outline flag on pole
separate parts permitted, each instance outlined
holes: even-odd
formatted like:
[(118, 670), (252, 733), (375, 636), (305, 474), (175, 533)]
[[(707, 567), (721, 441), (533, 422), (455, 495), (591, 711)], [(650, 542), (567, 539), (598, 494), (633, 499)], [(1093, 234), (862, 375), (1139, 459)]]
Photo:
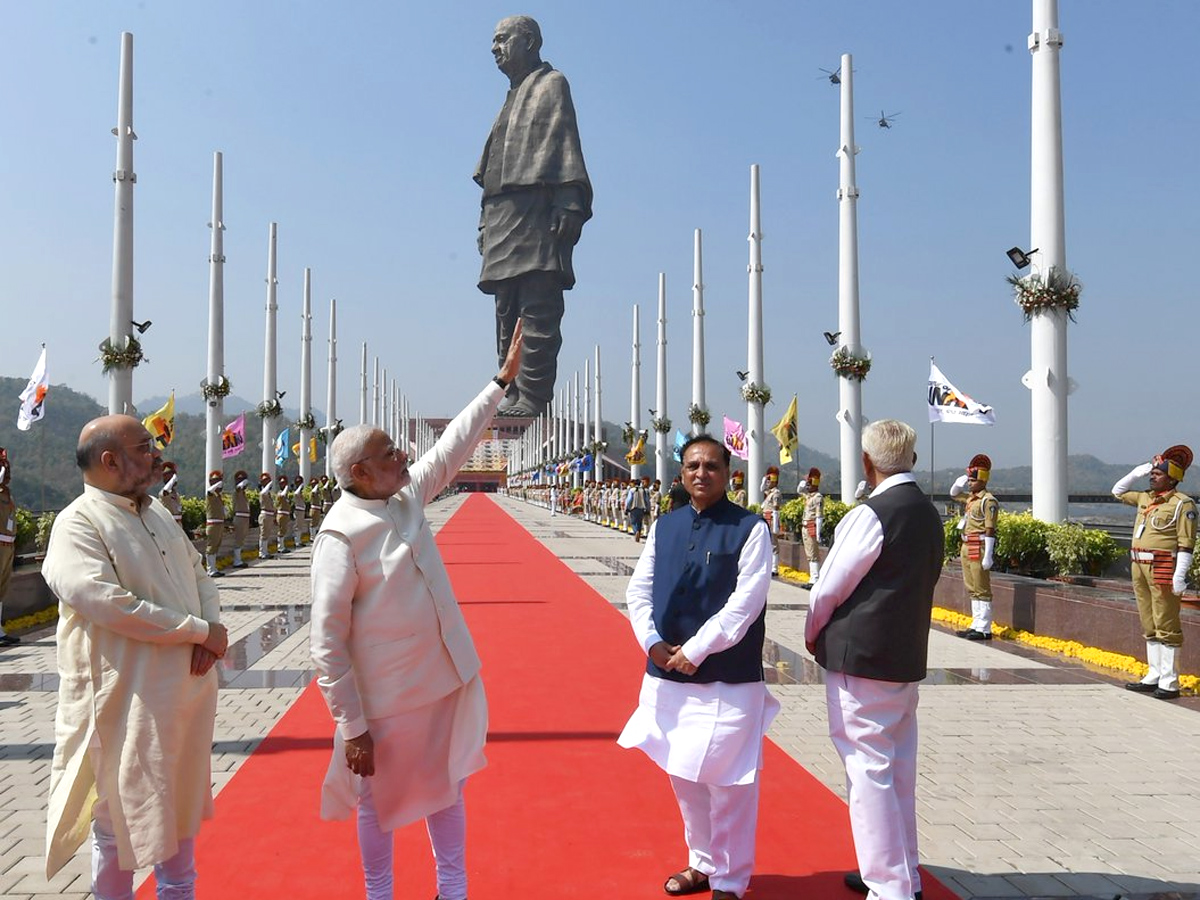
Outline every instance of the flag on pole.
[(245, 433), (245, 413), (243, 412), (232, 422), (225, 426), (222, 435), (222, 459), (227, 459), (238, 455), (244, 451), (246, 442)]
[(159, 450), (165, 449), (172, 441), (174, 432), (175, 402), (174, 391), (172, 391), (167, 401), (160, 409), (146, 417), (143, 421), (144, 426), (153, 438)]
[(43, 343), (40, 356), (26, 387), (20, 394), (21, 405), (18, 415), (17, 428), (22, 431), (28, 431), (33, 423), (44, 417), (44, 403), (49, 387), (46, 365), (46, 348)]
[(748, 448), (746, 436), (742, 424), (723, 415), (724, 429), (724, 444), (731, 454), (743, 460), (748, 460)]
[(780, 444), (779, 455), (780, 466), (785, 465), (791, 462), (798, 447), (798, 433), (797, 422), (798, 410), (798, 396), (794, 394), (790, 404), (782, 419), (770, 430)]
[(645, 447), (647, 432), (641, 430), (638, 434), (634, 444), (625, 455), (627, 462), (631, 465), (642, 465), (646, 463)]
[(316, 437), (311, 437), (309, 443), (308, 454), (310, 462), (316, 462), (318, 458), (317, 449), (317, 441)]
[(939, 421), (981, 425), (995, 425), (994, 408), (977, 402), (954, 387), (931, 360), (928, 390), (929, 422)]
[(275, 465), (282, 466), (289, 457), (290, 428), (284, 428), (282, 432), (277, 437), (274, 444), (275, 458)]
[(682, 432), (676, 429), (673, 453), (673, 458), (678, 462), (682, 463), (682, 450), (687, 441), (687, 437)]

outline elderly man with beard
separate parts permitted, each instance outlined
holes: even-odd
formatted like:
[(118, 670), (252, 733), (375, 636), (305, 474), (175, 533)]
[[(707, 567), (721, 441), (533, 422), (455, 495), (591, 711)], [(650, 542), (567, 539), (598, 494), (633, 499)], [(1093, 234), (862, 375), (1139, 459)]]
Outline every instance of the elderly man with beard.
[(311, 653), (319, 684), (336, 724), (333, 755), (322, 788), (321, 816), (328, 819), (345, 819), (357, 808), (357, 830), (368, 900), (389, 900), (393, 896), (392, 831), (424, 817), (436, 861), (438, 896), (443, 900), (466, 898), (464, 782), (483, 766), (487, 716), (479, 660), (423, 508), (446, 487), (473, 451), (521, 364), (521, 328), (518, 324), (500, 372), (450, 424), (436, 444), (409, 471), (408, 456), (381, 430), (361, 424), (340, 433), (331, 446), (331, 461), (344, 493), (328, 514), (313, 546)]
[(670, 776), (683, 821), (689, 863), (663, 883), (667, 895), (685, 895), (712, 889), (713, 900), (735, 900), (745, 894), (754, 866), (762, 739), (780, 705), (765, 687), (762, 665), (767, 594), (771, 579), (772, 541), (764, 519), (727, 499), (730, 452), (719, 440), (704, 434), (691, 438), (681, 449), (683, 481), (691, 503), (655, 522), (626, 591), (630, 622), (647, 660), (638, 706), (619, 737), (620, 746), (640, 749)]
[(147, 492), (161, 481), (162, 459), (149, 433), (135, 417), (112, 415), (92, 420), (81, 430), (76, 461), (83, 471), (84, 493), (64, 509), (54, 522), (42, 574), (60, 602), (56, 637), (59, 683), (47, 827), (47, 878), (64, 866), (91, 829), (93, 894), (98, 900), (131, 899), (134, 869), (154, 865), (160, 898), (193, 898), (195, 876), (193, 843), (202, 819), (212, 817), (210, 758), (217, 697), (217, 677), (211, 666), (226, 651), (227, 633), (219, 621), (218, 591), (205, 572), (204, 562), (164, 505), (151, 499)]

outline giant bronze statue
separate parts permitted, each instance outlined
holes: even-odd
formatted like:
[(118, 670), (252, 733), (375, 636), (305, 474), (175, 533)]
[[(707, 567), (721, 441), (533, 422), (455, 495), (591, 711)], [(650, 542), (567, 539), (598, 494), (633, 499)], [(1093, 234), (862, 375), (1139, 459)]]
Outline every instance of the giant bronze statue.
[(539, 26), (531, 17), (517, 16), (504, 19), (496, 27), (491, 49), (498, 67), (510, 79), (510, 88), (490, 133), (473, 179), (483, 188), (478, 240), (482, 261), (479, 289), (495, 297), (497, 358), (503, 360), (517, 321), (523, 320), (524, 348), (519, 372), (497, 414), (534, 417), (542, 413), (553, 397), (564, 307), (563, 292), (576, 284), (571, 257), (584, 223), (591, 217), (592, 190), (583, 158), (568, 80), (539, 57), (542, 40)]

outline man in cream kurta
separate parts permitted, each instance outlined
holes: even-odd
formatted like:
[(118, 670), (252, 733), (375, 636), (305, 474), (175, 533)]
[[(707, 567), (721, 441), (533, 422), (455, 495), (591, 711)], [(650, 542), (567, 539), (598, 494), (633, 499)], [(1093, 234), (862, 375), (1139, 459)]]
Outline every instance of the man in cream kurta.
[(479, 672), (481, 664), (422, 508), (447, 486), (470, 456), (520, 365), (520, 325), (500, 373), (448, 426), (434, 447), (409, 470), (407, 456), (383, 431), (360, 424), (341, 433), (331, 446), (332, 463), (345, 492), (328, 514), (313, 546), (311, 654), (321, 688), (336, 725), (333, 753), (322, 789), (321, 817), (341, 820), (357, 809), (358, 833), (368, 900), (389, 900), (392, 896), (392, 830), (425, 817), (437, 866), (438, 893), (441, 900), (462, 900), (466, 897), (464, 780), (483, 767), (488, 711)]
[(217, 696), (217, 677), (210, 667), (226, 650), (227, 634), (219, 619), (218, 591), (205, 573), (203, 561), (162, 503), (151, 500), (146, 492), (161, 479), (162, 459), (147, 431), (135, 417), (107, 415), (88, 423), (81, 433), (77, 456), (83, 469), (84, 493), (55, 518), (42, 574), (60, 602), (57, 635), (59, 685), (47, 828), (47, 878), (64, 866), (92, 830), (93, 893), (98, 900), (132, 897), (133, 869), (154, 864), (161, 898), (191, 898), (194, 894), (193, 838), (212, 811), (210, 758)]

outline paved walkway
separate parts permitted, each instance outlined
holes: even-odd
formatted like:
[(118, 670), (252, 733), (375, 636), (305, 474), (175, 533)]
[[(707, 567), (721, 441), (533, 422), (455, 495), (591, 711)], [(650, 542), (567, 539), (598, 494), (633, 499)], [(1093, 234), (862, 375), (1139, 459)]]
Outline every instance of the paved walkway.
[[(935, 629), (930, 642), (930, 676), (921, 692), (918, 812), (923, 863), (963, 898), (1092, 896), (1105, 897), (1200, 891), (1200, 702), (1167, 703), (1122, 691), (1113, 680), (1076, 663), (998, 642), (980, 646)], [(213, 757), (214, 785), (219, 792), (311, 678), (308, 657), (308, 549), (231, 574), (219, 582), (232, 648), (223, 663)], [(26, 636), (21, 647), (0, 652), (0, 897), (13, 900), (56, 897), (79, 900), (88, 896), (88, 854), (84, 851), (50, 883), (43, 878), (45, 814), (56, 685), (53, 631), (47, 628)], [(808, 591), (777, 581), (769, 594), (767, 661), (774, 691), (784, 706), (772, 729), (772, 738), (830, 788), (844, 797), (843, 771), (828, 739), (820, 672), (802, 649)], [(496, 501), (606, 599), (623, 609), (625, 585), (641, 547), (626, 535), (499, 496)], [(436, 530), (459, 506), (456, 498), (430, 507), (429, 518)]]

